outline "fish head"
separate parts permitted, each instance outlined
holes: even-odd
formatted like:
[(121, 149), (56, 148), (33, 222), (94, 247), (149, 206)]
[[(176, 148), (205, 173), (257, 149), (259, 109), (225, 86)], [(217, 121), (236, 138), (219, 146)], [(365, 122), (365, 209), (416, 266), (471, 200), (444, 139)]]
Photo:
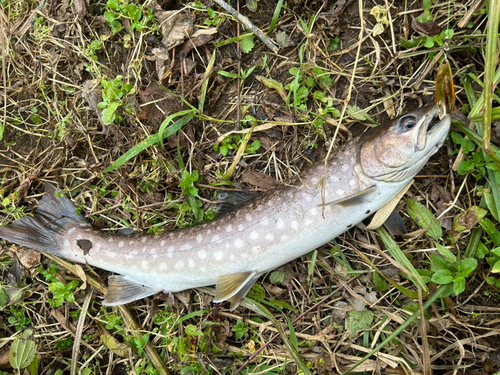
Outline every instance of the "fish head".
[(400, 182), (413, 177), (423, 166), (427, 161), (443, 144), (450, 130), (451, 119), (449, 115), (445, 115), (439, 122), (438, 117), (439, 107), (435, 105), (422, 107), (380, 126), (371, 129), (361, 136), (357, 163), (364, 174), (373, 179), (389, 182)]

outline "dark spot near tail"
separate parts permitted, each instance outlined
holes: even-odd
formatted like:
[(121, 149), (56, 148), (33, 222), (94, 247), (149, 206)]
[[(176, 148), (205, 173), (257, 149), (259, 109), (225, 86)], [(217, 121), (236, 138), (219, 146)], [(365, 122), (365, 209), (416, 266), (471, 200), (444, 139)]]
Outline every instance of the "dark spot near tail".
[(372, 211), (368, 210), (367, 209), (366, 214), (370, 214), (371, 212)]
[(350, 224), (346, 227), (349, 228), (353, 227), (352, 226), (352, 224)]
[(76, 241), (78, 246), (83, 250), (84, 254), (84, 255), (88, 255), (89, 252), (93, 245), (91, 241), (89, 240), (83, 239), (79, 239)]

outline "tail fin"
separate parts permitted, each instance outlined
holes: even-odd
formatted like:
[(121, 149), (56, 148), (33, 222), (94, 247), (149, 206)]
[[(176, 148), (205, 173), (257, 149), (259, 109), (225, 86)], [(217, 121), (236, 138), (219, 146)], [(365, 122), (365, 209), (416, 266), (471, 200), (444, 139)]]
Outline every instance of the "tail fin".
[(63, 194), (52, 185), (46, 182), (45, 193), (40, 202), (37, 209), (38, 216), (32, 217), (25, 217), (8, 226), (0, 227), (0, 238), (1, 238), (13, 243), (40, 251), (57, 255), (60, 251), (56, 236), (72, 226), (87, 226), (88, 224), (84, 217), (77, 214), (74, 206), (70, 200), (62, 195)]

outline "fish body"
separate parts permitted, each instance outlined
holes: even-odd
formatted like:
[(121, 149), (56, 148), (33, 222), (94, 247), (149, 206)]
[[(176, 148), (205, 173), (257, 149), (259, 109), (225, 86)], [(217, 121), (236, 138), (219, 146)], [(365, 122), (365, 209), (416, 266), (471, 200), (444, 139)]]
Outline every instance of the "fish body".
[(438, 111), (438, 106), (422, 108), (399, 118), (388, 124), (368, 130), (365, 134), (348, 142), (324, 163), (318, 163), (312, 166), (293, 183), (275, 188), (249, 201), (236, 210), (208, 223), (155, 235), (112, 235), (93, 230), (83, 217), (77, 215), (70, 200), (60, 196), (52, 185), (46, 184), (46, 193), (39, 204), (37, 217), (26, 217), (0, 229), (0, 238), (44, 252), (50, 253), (74, 262), (85, 263), (120, 274), (109, 278), (109, 288), (103, 303), (107, 305), (124, 304), (163, 291), (174, 292), (201, 286), (216, 285), (215, 303), (228, 299), (235, 308), (258, 278), (263, 274), (319, 247), (360, 222), (379, 209), (400, 192), (444, 142), (450, 126), (450, 116), (446, 116), (437, 124), (430, 127)]

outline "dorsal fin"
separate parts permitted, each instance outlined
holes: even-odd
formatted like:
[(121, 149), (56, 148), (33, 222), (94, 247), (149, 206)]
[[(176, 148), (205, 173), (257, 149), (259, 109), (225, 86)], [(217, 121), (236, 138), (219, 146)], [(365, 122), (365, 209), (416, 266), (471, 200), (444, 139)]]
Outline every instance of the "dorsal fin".
[(222, 216), (228, 213), (233, 211), (256, 196), (255, 194), (249, 194), (240, 192), (232, 191), (221, 191), (217, 191), (217, 196), (218, 204), (215, 210), (217, 217)]
[(113, 275), (108, 278), (108, 288), (102, 305), (111, 306), (122, 305), (131, 302), (159, 293), (161, 291), (132, 281), (121, 275)]

